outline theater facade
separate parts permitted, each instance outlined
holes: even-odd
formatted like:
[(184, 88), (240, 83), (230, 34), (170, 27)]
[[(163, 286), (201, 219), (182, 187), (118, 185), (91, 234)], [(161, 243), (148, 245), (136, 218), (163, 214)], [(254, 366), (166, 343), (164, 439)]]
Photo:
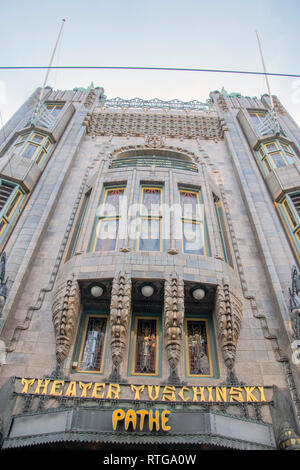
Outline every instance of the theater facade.
[(35, 91), (1, 130), (0, 159), (0, 433), (2, 449), (170, 449), (260, 449), (279, 450), (300, 449), (300, 355), (300, 129), (276, 96), (249, 97), (234, 93), (212, 91), (206, 102), (106, 98), (103, 87), (60, 91), (46, 87), (41, 106), (38, 102), (40, 88)]

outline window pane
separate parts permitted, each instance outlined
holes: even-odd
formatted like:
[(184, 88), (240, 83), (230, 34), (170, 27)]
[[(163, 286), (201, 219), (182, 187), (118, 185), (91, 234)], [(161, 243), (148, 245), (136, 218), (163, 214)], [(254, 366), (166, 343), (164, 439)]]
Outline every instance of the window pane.
[(294, 216), (293, 212), (291, 210), (289, 205), (287, 201), (285, 200), (283, 204), (284, 208), (285, 208), (288, 215), (293, 228), (295, 228), (297, 226), (297, 222), (295, 217)]
[(45, 150), (42, 149), (39, 155), (35, 161), (36, 164), (38, 165), (44, 158), (46, 154)]
[(32, 158), (38, 147), (36, 145), (29, 143), (26, 147), (22, 154), (22, 158), (23, 157), (30, 159)]
[(188, 365), (189, 375), (211, 375), (212, 371), (210, 370), (208, 345), (207, 334), (206, 322), (203, 320), (187, 320), (187, 330), (188, 360)]
[(156, 366), (157, 330), (157, 319), (138, 319), (137, 323), (136, 340), (136, 346), (135, 363), (134, 372), (140, 374), (156, 374)]
[(282, 156), (281, 152), (271, 153), (270, 155), (275, 164), (277, 168), (286, 166), (286, 164)]
[(267, 143), (269, 144), (265, 144), (266, 148), (267, 148), (268, 152), (273, 151), (278, 149), (277, 145), (274, 143)]
[(200, 217), (200, 213), (198, 200), (197, 193), (186, 191), (180, 191), (180, 200), (182, 211), (182, 216), (185, 218), (191, 219), (195, 219)]
[(161, 190), (156, 188), (144, 188), (143, 191), (142, 206), (141, 213), (145, 215), (159, 215), (160, 213), (161, 195)]
[(199, 224), (188, 222), (183, 222), (182, 226), (183, 228), (183, 240), (184, 252), (192, 254), (204, 254), (204, 250), (202, 234), (202, 226)]
[(160, 251), (160, 220), (156, 219), (142, 219), (141, 222), (140, 234), (139, 251)]
[(118, 219), (108, 220), (105, 219), (100, 221), (97, 228), (96, 235), (97, 239), (96, 244), (94, 251), (110, 251), (115, 250), (116, 245), (116, 241), (118, 233), (119, 221)]
[(20, 191), (18, 190), (10, 204), (8, 209), (5, 214), (6, 217), (9, 218), (13, 212), (13, 211), (22, 195)]
[(107, 318), (90, 317), (88, 321), (87, 328), (84, 339), (84, 346), (81, 361), (80, 359), (79, 369), (85, 371), (94, 371), (101, 372), (104, 350), (104, 344), (107, 322)]
[(107, 190), (106, 196), (104, 204), (102, 208), (102, 214), (108, 216), (116, 216), (120, 214), (120, 210), (122, 202), (122, 198), (124, 193), (124, 188), (118, 188), (120, 189), (115, 189)]
[(34, 134), (30, 140), (37, 143), (41, 143), (44, 139), (46, 137), (42, 136), (44, 135)]

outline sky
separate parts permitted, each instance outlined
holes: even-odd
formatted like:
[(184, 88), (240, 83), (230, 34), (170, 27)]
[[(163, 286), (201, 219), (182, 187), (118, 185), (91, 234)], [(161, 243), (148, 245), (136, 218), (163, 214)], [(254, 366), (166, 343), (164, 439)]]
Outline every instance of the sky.
[[(300, 70), (297, 59), (300, 35), (300, 0), (107, 0), (15, 0), (10, 2), (0, 0), (1, 12), (0, 45), (0, 66), (48, 66), (63, 18), (66, 20), (53, 65), (60, 66), (142, 66), (263, 71), (255, 31), (259, 32), (268, 72), (300, 74)], [(91, 82), (104, 88), (107, 97), (177, 99), (189, 101), (194, 99), (205, 102), (211, 91), (225, 89), (229, 92), (239, 92), (243, 95), (259, 97), (267, 91), (264, 76), (235, 75), (222, 73), (192, 72), (105, 70), (51, 70), (47, 84), (55, 89), (72, 89), (76, 87), (87, 87)], [(47, 70), (0, 70), (0, 110), (2, 122), (5, 123), (37, 87), (42, 85)], [(271, 92), (278, 97), (300, 126), (300, 78), (285, 78), (270, 77)]]

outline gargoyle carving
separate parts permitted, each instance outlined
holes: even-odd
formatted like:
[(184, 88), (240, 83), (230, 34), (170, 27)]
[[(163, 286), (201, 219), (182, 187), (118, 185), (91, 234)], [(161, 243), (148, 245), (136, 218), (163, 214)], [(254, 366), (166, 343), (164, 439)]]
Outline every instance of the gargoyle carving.
[(63, 362), (66, 358), (73, 340), (73, 336), (79, 313), (80, 301), (80, 296), (79, 287), (74, 275), (73, 273), (67, 280), (57, 285), (54, 294), (54, 299), (52, 307), (52, 318), (55, 330), (56, 344), (56, 354), (57, 362), (59, 363)]
[(228, 369), (233, 369), (235, 361), (238, 339), (241, 327), (242, 315), (242, 304), (239, 295), (227, 283), (223, 282), (223, 284), (217, 286), (216, 312), (218, 337), (222, 351), (224, 361)]
[(184, 313), (184, 289), (183, 280), (178, 277), (177, 273), (173, 273), (165, 282), (164, 307), (164, 326), (166, 345), (167, 355), (171, 371), (169, 380), (177, 382), (178, 381), (177, 368), (180, 356), (181, 356), (183, 323)]

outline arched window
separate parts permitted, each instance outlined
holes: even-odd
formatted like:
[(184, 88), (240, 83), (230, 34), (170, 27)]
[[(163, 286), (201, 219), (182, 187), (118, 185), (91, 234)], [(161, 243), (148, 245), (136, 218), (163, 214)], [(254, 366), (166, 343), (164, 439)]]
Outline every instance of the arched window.
[(188, 155), (178, 152), (162, 149), (138, 149), (136, 150), (124, 151), (118, 154), (118, 155), (111, 163), (110, 168), (138, 167), (138, 166), (171, 168), (189, 171), (197, 172), (197, 166)]

